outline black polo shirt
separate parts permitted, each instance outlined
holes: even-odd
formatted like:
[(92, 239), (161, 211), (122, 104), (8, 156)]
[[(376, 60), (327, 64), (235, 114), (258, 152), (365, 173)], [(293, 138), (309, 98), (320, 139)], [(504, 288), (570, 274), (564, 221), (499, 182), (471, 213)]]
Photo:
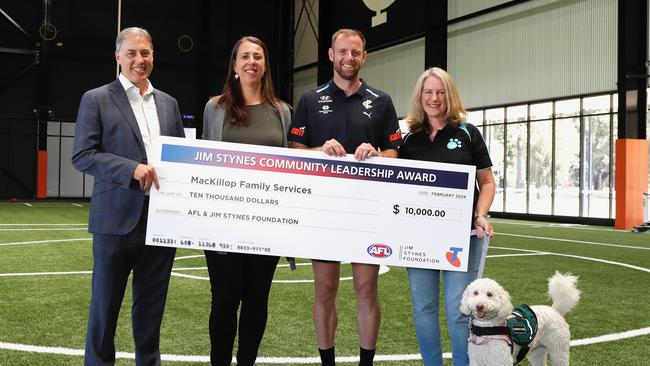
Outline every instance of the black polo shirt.
[[(448, 123), (442, 130), (438, 131), (432, 142), (429, 138), (428, 134), (424, 129), (416, 133), (410, 133), (405, 136), (403, 144), (399, 149), (399, 157), (406, 159), (467, 165), (473, 165), (479, 170), (491, 167), (492, 163), (484, 140), (479, 130), (474, 125), (468, 124), (463, 124), (459, 127), (454, 127)], [(473, 209), (475, 210), (479, 192), (477, 186), (475, 186)]]
[(329, 82), (306, 93), (302, 96), (294, 113), (291, 126), (288, 133), (288, 140), (303, 144), (309, 147), (322, 146), (326, 140), (335, 139), (342, 144), (347, 153), (354, 153), (358, 146), (364, 143), (369, 143), (379, 150), (396, 149), (400, 146), (402, 140), (397, 117), (391, 98), (385, 93), (369, 86), (362, 81), (360, 88), (353, 94), (348, 97), (331, 79)]

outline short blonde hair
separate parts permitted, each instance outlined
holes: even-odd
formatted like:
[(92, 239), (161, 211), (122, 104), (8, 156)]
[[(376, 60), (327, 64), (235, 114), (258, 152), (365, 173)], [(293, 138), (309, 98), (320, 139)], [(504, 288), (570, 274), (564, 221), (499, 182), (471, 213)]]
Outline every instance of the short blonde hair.
[(463, 105), (462, 100), (453, 80), (449, 74), (441, 68), (434, 67), (426, 70), (418, 77), (412, 94), (410, 110), (406, 119), (408, 124), (409, 130), (413, 132), (420, 132), (423, 128), (427, 130), (426, 115), (421, 104), (421, 100), (423, 85), (425, 81), (428, 77), (435, 77), (441, 80), (446, 92), (445, 95), (447, 109), (444, 118), (447, 123), (457, 128), (466, 118), (467, 113)]
[(339, 36), (344, 35), (351, 37), (352, 36), (356, 36), (360, 38), (362, 42), (363, 47), (362, 51), (366, 50), (366, 40), (362, 32), (356, 29), (352, 29), (342, 28), (335, 32), (332, 37), (331, 44), (331, 48), (333, 48), (336, 40)]

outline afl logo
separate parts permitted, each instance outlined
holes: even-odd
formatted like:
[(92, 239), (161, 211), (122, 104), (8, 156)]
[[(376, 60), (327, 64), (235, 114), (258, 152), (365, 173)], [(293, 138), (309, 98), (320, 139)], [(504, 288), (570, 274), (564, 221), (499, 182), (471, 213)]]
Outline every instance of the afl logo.
[(384, 258), (389, 257), (392, 253), (392, 249), (388, 245), (382, 244), (371, 244), (367, 249), (368, 254), (372, 256), (373, 257), (380, 258)]

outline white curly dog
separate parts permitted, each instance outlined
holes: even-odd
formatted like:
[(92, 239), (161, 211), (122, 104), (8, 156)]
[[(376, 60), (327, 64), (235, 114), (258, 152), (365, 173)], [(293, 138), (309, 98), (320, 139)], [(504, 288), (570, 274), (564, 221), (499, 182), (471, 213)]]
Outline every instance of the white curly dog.
[[(513, 334), (513, 339), (504, 334), (490, 335), (485, 334), (504, 333), (495, 330), (508, 325), (507, 320), (512, 317), (513, 307), (510, 296), (496, 281), (488, 278), (481, 278), (470, 283), (464, 291), (460, 307), (461, 312), (471, 317), (472, 329), (468, 347), (470, 362), (472, 366), (514, 365), (517, 361), (517, 354), (523, 348), (513, 341), (515, 336), (511, 329), (509, 334)], [(546, 354), (550, 354), (551, 363), (555, 366), (569, 365), (570, 332), (569, 327), (563, 316), (575, 306), (579, 300), (581, 291), (576, 288), (577, 277), (570, 274), (555, 273), (548, 281), (548, 293), (553, 302), (552, 306), (538, 305), (523, 308), (534, 311), (537, 323), (537, 333), (528, 346), (527, 358), (532, 366), (546, 366)], [(523, 320), (524, 324), (534, 323)]]

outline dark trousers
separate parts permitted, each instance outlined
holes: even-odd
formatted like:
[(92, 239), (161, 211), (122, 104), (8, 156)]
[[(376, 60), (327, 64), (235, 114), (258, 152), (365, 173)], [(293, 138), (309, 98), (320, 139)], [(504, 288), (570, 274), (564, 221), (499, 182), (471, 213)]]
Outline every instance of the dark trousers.
[(234, 339), (237, 332), (237, 308), (242, 304), (239, 321), (239, 341), (237, 353), (237, 365), (242, 366), (253, 365), (256, 359), (258, 351), (265, 329), (268, 313), (268, 299), (274, 273), (279, 257), (248, 254), (231, 253), (223, 254), (207, 250), (205, 253), (211, 284), (212, 302), (209, 325), (209, 329), (211, 341), (211, 365), (225, 366), (231, 364)]
[(115, 347), (114, 340), (117, 321), (129, 275), (133, 270), (132, 287), (133, 304), (131, 309), (133, 334), (135, 347), (136, 365), (160, 365), (160, 354), (159, 347), (160, 329), (172, 266), (175, 253), (175, 248), (145, 246), (147, 211), (146, 205), (138, 223), (132, 232), (125, 235), (108, 235), (94, 234), (93, 239), (93, 266), (92, 291), (85, 354), (85, 365), (113, 365), (115, 361)]

